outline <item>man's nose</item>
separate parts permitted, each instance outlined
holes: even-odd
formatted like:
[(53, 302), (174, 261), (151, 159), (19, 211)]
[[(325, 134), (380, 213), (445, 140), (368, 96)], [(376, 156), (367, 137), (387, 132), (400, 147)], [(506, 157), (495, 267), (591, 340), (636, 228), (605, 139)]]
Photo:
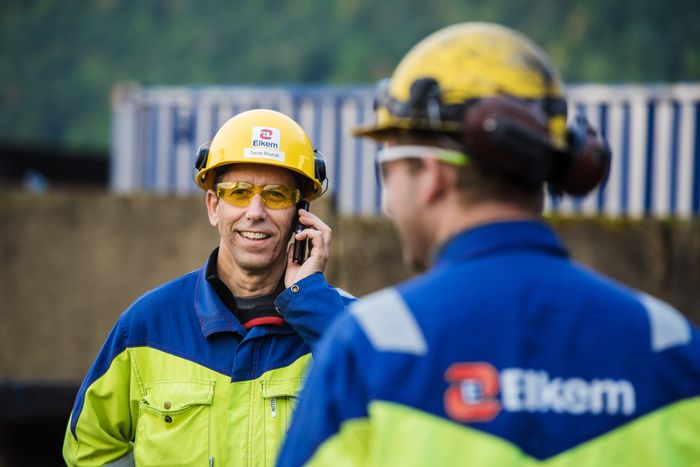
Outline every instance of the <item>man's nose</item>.
[(263, 219), (266, 217), (266, 212), (264, 204), (262, 198), (260, 194), (255, 194), (246, 209), (246, 218), (253, 221)]

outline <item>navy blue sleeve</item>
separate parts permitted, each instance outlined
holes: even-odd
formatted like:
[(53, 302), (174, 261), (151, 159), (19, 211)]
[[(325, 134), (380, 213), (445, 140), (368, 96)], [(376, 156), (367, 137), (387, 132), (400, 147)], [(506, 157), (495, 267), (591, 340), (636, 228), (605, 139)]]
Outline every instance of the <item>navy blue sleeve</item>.
[(319, 272), (305, 278), (285, 290), (275, 301), (275, 306), (287, 322), (292, 325), (302, 338), (313, 350), (321, 337), (336, 317), (340, 315), (349, 304), (357, 300), (356, 298), (341, 289), (334, 288), (327, 283), (323, 274)]

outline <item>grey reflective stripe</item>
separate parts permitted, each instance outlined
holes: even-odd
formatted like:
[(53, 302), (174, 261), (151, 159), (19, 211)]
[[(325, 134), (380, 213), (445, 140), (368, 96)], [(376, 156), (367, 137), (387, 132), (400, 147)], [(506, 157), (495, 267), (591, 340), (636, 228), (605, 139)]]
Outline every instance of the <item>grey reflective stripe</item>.
[(646, 294), (641, 294), (640, 297), (649, 317), (651, 329), (651, 344), (654, 351), (659, 352), (678, 345), (682, 345), (688, 343), (691, 338), (690, 327), (686, 319), (682, 316), (680, 312), (666, 303)]
[(423, 335), (412, 313), (397, 291), (393, 288), (388, 288), (372, 294), (352, 304), (350, 310), (374, 347), (378, 350), (408, 353), (418, 355), (424, 355), (427, 351), (427, 345)]
[(355, 299), (356, 297), (341, 288), (335, 287), (336, 291), (338, 292), (341, 297), (352, 299)]
[(105, 467), (134, 467), (135, 465), (133, 451), (131, 451), (119, 459), (112, 462), (105, 464)]

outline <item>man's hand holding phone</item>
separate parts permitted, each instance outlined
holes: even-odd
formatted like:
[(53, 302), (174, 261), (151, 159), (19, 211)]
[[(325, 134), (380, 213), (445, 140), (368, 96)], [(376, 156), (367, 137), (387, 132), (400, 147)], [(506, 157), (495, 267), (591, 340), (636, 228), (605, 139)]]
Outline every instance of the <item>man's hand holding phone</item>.
[[(287, 266), (285, 277), (285, 286), (288, 287), (306, 277), (315, 273), (324, 271), (330, 254), (331, 228), (317, 216), (303, 207), (298, 207), (298, 222), (304, 229), (297, 229), (295, 225), (294, 242), (288, 247)], [(300, 251), (302, 243), (308, 243), (308, 257), (304, 260), (302, 252), (301, 264), (294, 261), (294, 250)]]

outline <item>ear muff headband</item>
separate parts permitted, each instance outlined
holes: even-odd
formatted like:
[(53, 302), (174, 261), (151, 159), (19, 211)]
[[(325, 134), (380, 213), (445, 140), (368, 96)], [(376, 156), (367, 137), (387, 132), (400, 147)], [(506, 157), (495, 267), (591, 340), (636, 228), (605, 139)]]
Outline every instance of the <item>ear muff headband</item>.
[(566, 132), (567, 147), (563, 149), (555, 147), (551, 141), (549, 121), (554, 116), (566, 116), (566, 101), (562, 98), (548, 95), (539, 100), (528, 100), (502, 95), (473, 99), (458, 105), (446, 105), (442, 103), (439, 85), (433, 78), (420, 78), (413, 83), (408, 102), (400, 102), (389, 95), (386, 84), (378, 90), (375, 106), (382, 106), (396, 117), (411, 120), (415, 123), (407, 131), (446, 133), (453, 134), (465, 148), (465, 152), (483, 164), (501, 171), (514, 180), (527, 186), (536, 187), (546, 182), (550, 183), (555, 192), (566, 193), (577, 196), (585, 195), (606, 180), (610, 165), (610, 150), (604, 140), (586, 120), (576, 119)]

